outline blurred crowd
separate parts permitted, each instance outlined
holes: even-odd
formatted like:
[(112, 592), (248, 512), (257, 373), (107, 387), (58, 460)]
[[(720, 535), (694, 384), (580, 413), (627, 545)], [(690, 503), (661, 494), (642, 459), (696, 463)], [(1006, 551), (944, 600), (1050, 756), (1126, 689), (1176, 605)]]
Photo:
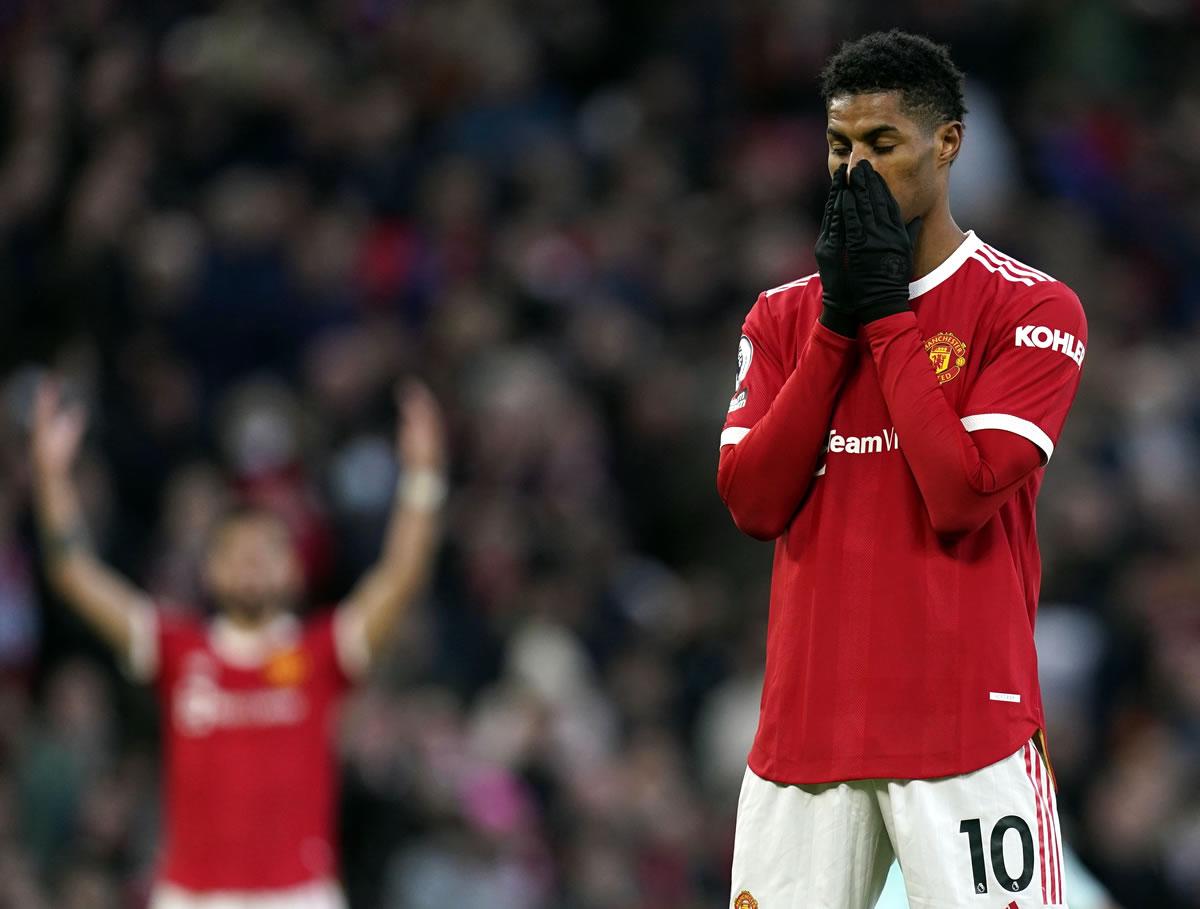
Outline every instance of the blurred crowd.
[(346, 706), (342, 732), (344, 873), (354, 909), (642, 909), (724, 904), (737, 792), (757, 714), (771, 549), (737, 535), (714, 490), (717, 438), (732, 387), (740, 322), (759, 291), (814, 271), (815, 222), (828, 182), (816, 71), (842, 38), (901, 24), (947, 42), (969, 78), (966, 148), (953, 173), (958, 224), (1074, 286), (1091, 320), (1083, 386), (1040, 500), (1045, 589), (1037, 637), (1066, 838), (1127, 909), (1200, 907), (1200, 6), (1181, 0), (835, 3), (828, 0), (208, 0), (2, 0), (0, 22), (0, 906), (16, 909), (124, 909), (139, 906), (153, 870), (159, 816), (156, 720), (150, 694), (130, 685), (86, 630), (45, 594), (30, 526), (25, 426), (37, 370), (55, 368), (93, 413), (88, 455), (79, 476), (97, 546), (168, 608), (205, 610), (196, 565), (211, 520), (232, 499), (269, 503), (287, 517), (302, 549), (314, 605), (335, 601), (375, 557), (394, 481), (390, 384), (407, 373), (428, 378), (449, 414), (455, 485), (437, 580), (385, 666)]

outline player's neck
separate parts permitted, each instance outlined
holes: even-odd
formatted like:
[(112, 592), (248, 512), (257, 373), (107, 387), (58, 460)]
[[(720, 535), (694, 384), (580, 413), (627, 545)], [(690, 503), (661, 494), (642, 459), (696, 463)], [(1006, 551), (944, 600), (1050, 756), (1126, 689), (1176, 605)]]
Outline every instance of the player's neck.
[(959, 247), (966, 235), (954, 221), (948, 210), (944, 208), (926, 218), (922, 223), (914, 252), (914, 280), (920, 279), (931, 272), (940, 265)]
[(276, 608), (271, 608), (260, 611), (250, 612), (244, 610), (226, 609), (221, 614), (230, 626), (241, 632), (254, 632), (270, 625), (272, 621), (282, 614), (283, 610)]

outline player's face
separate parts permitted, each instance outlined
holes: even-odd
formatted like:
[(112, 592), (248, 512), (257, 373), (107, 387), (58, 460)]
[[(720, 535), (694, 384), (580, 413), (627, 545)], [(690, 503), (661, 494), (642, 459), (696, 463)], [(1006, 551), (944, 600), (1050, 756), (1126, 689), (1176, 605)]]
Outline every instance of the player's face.
[(259, 620), (291, 606), (301, 593), (301, 573), (290, 532), (280, 519), (264, 514), (235, 517), (217, 531), (210, 548), (206, 569), (206, 577), (210, 590), (221, 609), (245, 620)]
[(831, 177), (843, 163), (851, 168), (864, 157), (884, 179), (898, 203), (905, 222), (926, 216), (946, 191), (949, 164), (957, 153), (961, 136), (961, 124), (951, 122), (931, 131), (905, 113), (901, 95), (896, 92), (836, 96), (829, 101), (827, 114), (828, 169)]

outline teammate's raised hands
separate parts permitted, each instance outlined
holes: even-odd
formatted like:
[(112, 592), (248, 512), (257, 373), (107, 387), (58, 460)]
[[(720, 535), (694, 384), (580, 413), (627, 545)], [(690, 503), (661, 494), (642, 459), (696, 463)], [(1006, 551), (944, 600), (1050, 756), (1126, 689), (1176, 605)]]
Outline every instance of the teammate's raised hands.
[(397, 453), (405, 470), (443, 470), (446, 458), (445, 430), (441, 410), (433, 394), (425, 384), (414, 378), (397, 384), (395, 393), (399, 415), (397, 430)]
[(77, 457), (86, 426), (86, 411), (82, 403), (75, 401), (68, 403), (64, 402), (62, 382), (56, 378), (46, 377), (39, 382), (35, 392), (32, 427), (31, 451), (34, 468), (39, 473), (61, 474), (70, 470)]

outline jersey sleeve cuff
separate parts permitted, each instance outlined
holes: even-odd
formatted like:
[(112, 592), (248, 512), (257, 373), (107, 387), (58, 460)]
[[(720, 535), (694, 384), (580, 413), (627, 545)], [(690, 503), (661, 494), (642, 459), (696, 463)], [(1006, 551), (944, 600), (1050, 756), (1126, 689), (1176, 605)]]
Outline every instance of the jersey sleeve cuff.
[(727, 427), (722, 431), (720, 439), (720, 446), (735, 445), (742, 441), (751, 430), (746, 427)]
[(853, 351), (857, 346), (857, 341), (855, 337), (847, 336), (826, 326), (819, 318), (814, 321), (813, 332), (813, 338), (828, 346), (843, 352)]
[(149, 604), (142, 604), (134, 607), (129, 613), (129, 652), (125, 655), (124, 668), (127, 675), (137, 681), (147, 683), (153, 681), (159, 670), (158, 617), (155, 608)]
[(370, 665), (370, 648), (367, 640), (365, 616), (360, 611), (340, 606), (334, 613), (332, 624), (332, 632), (335, 655), (339, 668), (348, 679), (356, 681), (362, 679), (366, 674)]
[(966, 416), (961, 419), (962, 424), (968, 432), (987, 429), (996, 429), (1008, 431), (1027, 439), (1041, 450), (1043, 466), (1049, 462), (1054, 450), (1054, 443), (1044, 431), (1033, 422), (1008, 414), (991, 413)]
[(865, 324), (862, 329), (869, 339), (885, 339), (901, 333), (909, 329), (917, 330), (918, 326), (915, 314), (910, 308), (879, 318)]

